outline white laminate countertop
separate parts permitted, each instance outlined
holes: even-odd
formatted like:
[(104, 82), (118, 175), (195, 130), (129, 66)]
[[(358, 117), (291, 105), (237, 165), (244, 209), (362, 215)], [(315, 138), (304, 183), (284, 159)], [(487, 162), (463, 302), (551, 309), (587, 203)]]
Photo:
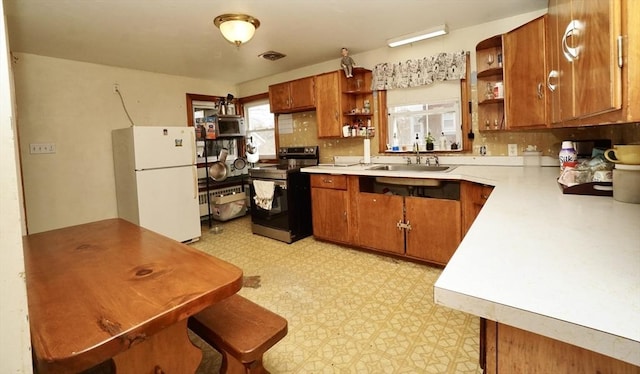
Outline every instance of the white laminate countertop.
[(327, 166), (304, 168), (303, 172), (358, 175), (436, 178), (440, 179), (465, 180), (493, 185), (494, 191), (434, 286), (435, 301), (439, 304), (575, 345), (640, 366), (640, 205), (619, 202), (610, 197), (563, 194), (556, 181), (559, 171), (557, 167), (488, 166), (458, 166), (450, 172), (395, 172), (366, 170), (368, 166), (357, 165), (346, 167)]

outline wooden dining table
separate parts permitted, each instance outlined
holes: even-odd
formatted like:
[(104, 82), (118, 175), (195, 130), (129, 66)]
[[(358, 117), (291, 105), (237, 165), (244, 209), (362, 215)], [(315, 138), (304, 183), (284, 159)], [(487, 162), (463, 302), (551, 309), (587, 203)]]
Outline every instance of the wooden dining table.
[(188, 317), (237, 292), (242, 286), (242, 270), (232, 264), (121, 219), (108, 219), (95, 222), (29, 235), (23, 237), (29, 317), (33, 352), (38, 373), (77, 373), (112, 359), (117, 373), (146, 374), (172, 373), (194, 373), (202, 359), (202, 352), (190, 342), (187, 331)]

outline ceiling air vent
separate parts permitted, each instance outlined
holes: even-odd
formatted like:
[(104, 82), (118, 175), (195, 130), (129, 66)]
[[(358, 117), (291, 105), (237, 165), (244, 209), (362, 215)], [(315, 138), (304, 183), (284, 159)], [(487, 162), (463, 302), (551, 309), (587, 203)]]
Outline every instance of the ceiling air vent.
[(279, 52), (273, 51), (268, 51), (259, 55), (259, 57), (272, 61), (275, 61), (287, 56)]

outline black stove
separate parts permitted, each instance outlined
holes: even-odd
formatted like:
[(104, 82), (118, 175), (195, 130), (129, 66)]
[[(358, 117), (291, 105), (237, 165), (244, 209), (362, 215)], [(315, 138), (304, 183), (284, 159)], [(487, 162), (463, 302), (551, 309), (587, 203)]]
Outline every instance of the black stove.
[[(319, 160), (318, 146), (304, 146), (302, 147), (280, 147), (278, 153), (279, 164), (273, 165), (256, 167), (249, 169), (252, 229), (253, 233), (269, 237), (289, 243), (303, 238), (312, 234), (310, 179), (309, 175), (300, 171), (302, 167), (313, 166), (317, 165)], [(266, 186), (269, 193), (273, 188), (273, 196), (264, 198)]]
[(318, 146), (306, 146), (302, 147), (279, 147), (278, 156), (279, 163), (275, 165), (262, 166), (251, 168), (249, 172), (250, 177), (258, 178), (281, 179), (286, 179), (288, 174), (298, 172), (304, 167), (317, 165), (319, 160)]

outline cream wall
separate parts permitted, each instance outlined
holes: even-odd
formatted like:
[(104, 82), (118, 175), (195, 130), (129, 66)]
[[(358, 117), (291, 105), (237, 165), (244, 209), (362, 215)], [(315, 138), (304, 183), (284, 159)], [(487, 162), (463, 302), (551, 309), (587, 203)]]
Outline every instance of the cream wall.
[[(230, 84), (119, 68), (27, 54), (17, 53), (13, 64), (16, 84), (17, 118), (20, 140), (27, 222), (29, 234), (117, 216), (117, 211), (111, 142), (111, 130), (130, 126), (118, 95), (113, 93), (113, 84), (118, 83), (129, 113), (136, 125), (161, 125), (186, 126), (186, 93), (217, 95), (236, 94), (236, 87)], [(56, 144), (56, 154), (29, 154), (29, 144), (51, 142)]]

